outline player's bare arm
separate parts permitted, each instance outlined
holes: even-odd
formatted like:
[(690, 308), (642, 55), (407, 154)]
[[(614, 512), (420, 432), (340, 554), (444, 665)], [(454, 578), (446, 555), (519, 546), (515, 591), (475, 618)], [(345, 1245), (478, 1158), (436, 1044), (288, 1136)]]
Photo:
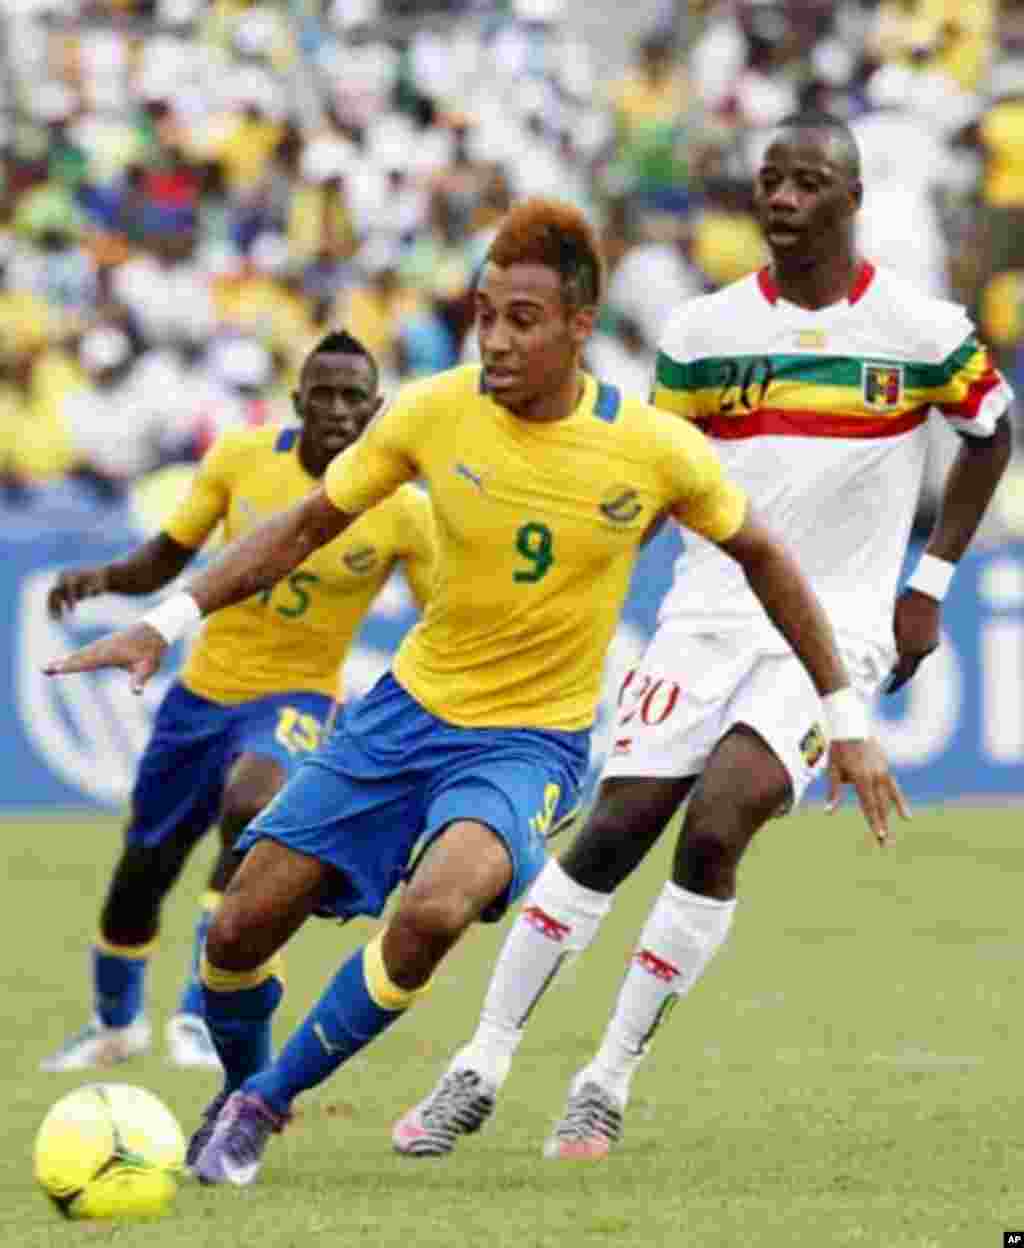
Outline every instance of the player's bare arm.
[(162, 531), (123, 558), (106, 564), (67, 569), (61, 572), (48, 595), (47, 603), (50, 616), (58, 618), (82, 600), (106, 593), (114, 593), (133, 596), (153, 593), (163, 588), (177, 577), (196, 553), (192, 548), (183, 545)]
[(925, 550), (924, 556), (941, 563), (932, 566), (938, 578), (930, 584), (922, 579), (906, 588), (896, 601), (893, 624), (898, 659), (885, 690), (893, 693), (913, 677), (921, 663), (939, 645), (941, 601), (954, 567), (966, 551), (996, 490), (1010, 459), (1012, 438), (1009, 420), (1005, 415), (999, 420), (992, 438), (977, 438), (961, 435), (960, 450), (947, 475), (937, 523)]
[(332, 504), (322, 486), (293, 508), (267, 519), (239, 541), (231, 545), (225, 553), (189, 583), (187, 591), (195, 600), (204, 616), (245, 599), (274, 585), (291, 572), (315, 551), (342, 533), (356, 517), (341, 511)]
[[(741, 565), (748, 583), (769, 616), (804, 665), (823, 700), (839, 694), (841, 699), (853, 697), (847, 672), (839, 654), (830, 623), (792, 554), (749, 509), (740, 530), (719, 546)], [(910, 813), (879, 745), (867, 735), (866, 712), (861, 725), (833, 723), (830, 751), (830, 803), (835, 804), (842, 784), (849, 783), (854, 787), (869, 826), (879, 844), (885, 844), (889, 836), (888, 817), (894, 806), (905, 819)]]
[(231, 546), (217, 560), (191, 581), (185, 593), (173, 597), (153, 614), (171, 611), (170, 628), (164, 626), (163, 617), (152, 623), (143, 620), (125, 630), (114, 633), (43, 667), (47, 675), (60, 675), (112, 667), (130, 671), (133, 691), (138, 692), (158, 668), (175, 632), (180, 636), (189, 622), (243, 600), (276, 584), (318, 549), (345, 530), (355, 517), (336, 508), (320, 487), (293, 508), (271, 517)]

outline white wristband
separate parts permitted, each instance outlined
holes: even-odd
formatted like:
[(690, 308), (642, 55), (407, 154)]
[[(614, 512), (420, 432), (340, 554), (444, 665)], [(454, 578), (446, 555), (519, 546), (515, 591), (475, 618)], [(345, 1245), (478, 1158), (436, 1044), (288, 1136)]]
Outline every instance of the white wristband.
[(143, 616), (141, 622), (148, 625), (160, 633), (168, 645), (172, 645), (202, 619), (202, 611), (193, 596), (185, 591), (172, 596)]
[(925, 553), (920, 559), (912, 575), (907, 583), (907, 587), (934, 599), (938, 602), (942, 602), (948, 590), (956, 569), (956, 565), (946, 560)]
[(867, 710), (862, 700), (853, 688), (847, 686), (823, 697), (822, 702), (828, 725), (828, 734), (831, 740), (865, 740), (869, 735), (870, 726)]

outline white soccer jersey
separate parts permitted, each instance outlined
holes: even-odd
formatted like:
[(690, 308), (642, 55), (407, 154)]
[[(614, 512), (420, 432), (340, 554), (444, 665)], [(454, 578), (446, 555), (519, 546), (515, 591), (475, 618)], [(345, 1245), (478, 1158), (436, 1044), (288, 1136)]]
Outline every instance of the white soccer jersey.
[[(899, 277), (864, 262), (848, 298), (821, 310), (806, 310), (783, 300), (768, 269), (682, 305), (667, 324), (658, 356), (654, 403), (693, 420), (713, 440), (729, 475), (748, 492), (753, 508), (793, 550), (840, 635), (863, 644), (892, 649), (891, 617), (897, 583), (921, 486), (929, 415), (938, 411), (961, 433), (988, 438), (1013, 397), (960, 305), (922, 295)], [(737, 564), (706, 541), (689, 534), (671, 586), (658, 618), (692, 634), (751, 629), (775, 633)]]

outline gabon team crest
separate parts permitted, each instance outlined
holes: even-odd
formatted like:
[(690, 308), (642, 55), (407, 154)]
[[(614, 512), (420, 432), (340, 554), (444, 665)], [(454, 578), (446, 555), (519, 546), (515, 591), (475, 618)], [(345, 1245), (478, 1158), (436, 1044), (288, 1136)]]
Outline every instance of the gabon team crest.
[(808, 768), (813, 768), (823, 756), (827, 747), (827, 742), (821, 724), (815, 723), (811, 727), (801, 739), (799, 745), (804, 762)]
[(878, 411), (892, 410), (900, 406), (903, 396), (903, 367), (898, 365), (865, 364), (863, 380), (863, 396), (866, 405), (873, 410)]

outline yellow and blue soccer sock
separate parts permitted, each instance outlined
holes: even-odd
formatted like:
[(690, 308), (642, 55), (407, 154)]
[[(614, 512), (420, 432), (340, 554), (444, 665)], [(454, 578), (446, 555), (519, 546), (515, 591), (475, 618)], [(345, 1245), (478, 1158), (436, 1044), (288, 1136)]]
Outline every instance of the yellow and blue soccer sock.
[(201, 910), (195, 926), (192, 954), (187, 981), (181, 995), (177, 1013), (186, 1014), (202, 1015), (203, 1009), (202, 987), (200, 981), (200, 963), (207, 933), (223, 896), (222, 892), (210, 889), (205, 892), (200, 902)]
[(335, 1070), (397, 1020), (416, 999), (427, 991), (429, 984), (412, 992), (396, 985), (388, 975), (381, 952), (381, 940), (378, 936), (343, 965), (309, 1015), (288, 1041), (275, 1061), (265, 1071), (245, 1081), (245, 1090), (258, 1094), (278, 1113), (286, 1115), (295, 1096), (327, 1079)]
[(225, 1089), (231, 1092), (271, 1063), (271, 1018), (283, 995), (284, 988), (280, 960), (276, 957), (251, 972), (232, 972), (213, 967), (204, 953), (201, 958), (202, 1014), (225, 1072)]
[(156, 943), (156, 938), (140, 946), (126, 946), (114, 945), (99, 934), (92, 950), (92, 963), (95, 1013), (105, 1026), (122, 1027), (130, 1025), (143, 1011), (146, 967), (148, 958)]

